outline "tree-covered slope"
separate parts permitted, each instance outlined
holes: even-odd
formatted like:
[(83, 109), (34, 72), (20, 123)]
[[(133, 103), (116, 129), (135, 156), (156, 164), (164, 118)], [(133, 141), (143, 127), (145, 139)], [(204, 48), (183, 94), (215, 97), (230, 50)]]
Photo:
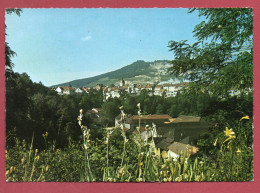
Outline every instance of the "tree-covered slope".
[(168, 73), (169, 64), (167, 60), (159, 60), (152, 62), (147, 62), (140, 60), (117, 70), (109, 72), (96, 76), (88, 78), (74, 80), (72, 81), (56, 85), (54, 86), (65, 86), (70, 85), (76, 87), (91, 87), (96, 85), (97, 84), (103, 84), (109, 86), (110, 84), (114, 84), (122, 79), (135, 83), (153, 83), (155, 82), (168, 80), (170, 78), (175, 78), (175, 76)]

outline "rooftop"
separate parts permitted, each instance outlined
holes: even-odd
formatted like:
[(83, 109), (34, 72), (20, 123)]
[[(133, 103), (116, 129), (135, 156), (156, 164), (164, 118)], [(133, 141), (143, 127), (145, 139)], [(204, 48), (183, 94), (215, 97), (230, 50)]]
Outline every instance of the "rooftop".
[(168, 138), (164, 137), (156, 137), (158, 138), (154, 138), (155, 146), (158, 148), (162, 149), (167, 150), (167, 147), (171, 145), (174, 141), (174, 139), (167, 137)]
[(189, 145), (190, 144), (184, 144), (179, 142), (176, 142), (172, 143), (169, 147), (168, 145), (168, 150), (169, 150), (175, 153), (180, 155), (180, 154), (188, 152), (186, 153), (189, 153), (191, 155), (192, 155), (196, 154), (199, 149), (197, 147)]
[(172, 123), (187, 122), (198, 122), (205, 121), (201, 119), (201, 117), (190, 116), (186, 116), (182, 115), (170, 121), (174, 122)]
[(63, 90), (75, 90), (75, 89), (69, 86), (61, 86), (59, 87)]

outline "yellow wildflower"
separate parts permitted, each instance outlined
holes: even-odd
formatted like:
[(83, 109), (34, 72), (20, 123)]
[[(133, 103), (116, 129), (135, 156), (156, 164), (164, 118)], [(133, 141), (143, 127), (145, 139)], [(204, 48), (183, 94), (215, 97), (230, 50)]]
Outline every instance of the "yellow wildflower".
[(241, 118), (240, 121), (244, 119), (250, 119), (249, 116), (245, 116)]
[(241, 151), (238, 147), (238, 151), (237, 149), (236, 153), (241, 153)]
[(226, 129), (224, 132), (227, 137), (231, 137), (230, 136), (235, 134), (235, 132), (233, 132), (232, 128), (230, 129), (229, 130), (227, 126)]
[(167, 152), (165, 151), (163, 151), (162, 154), (161, 154), (163, 159), (169, 158), (168, 157)]

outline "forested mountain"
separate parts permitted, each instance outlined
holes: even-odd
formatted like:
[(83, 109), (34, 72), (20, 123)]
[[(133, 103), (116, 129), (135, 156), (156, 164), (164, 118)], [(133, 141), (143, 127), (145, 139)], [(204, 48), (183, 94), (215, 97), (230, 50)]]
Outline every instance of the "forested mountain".
[(171, 78), (176, 78), (182, 80), (184, 79), (181, 76), (177, 77), (174, 75), (169, 73), (167, 69), (172, 66), (167, 62), (169, 61), (165, 60), (159, 60), (152, 62), (147, 62), (140, 60), (117, 70), (113, 71), (93, 77), (75, 80), (68, 82), (60, 84), (53, 86), (66, 86), (70, 85), (76, 87), (91, 87), (96, 85), (97, 84), (103, 84), (107, 86), (111, 84), (115, 84), (123, 78), (124, 80), (129, 81), (132, 83), (145, 84), (153, 84), (157, 82), (169, 80)]

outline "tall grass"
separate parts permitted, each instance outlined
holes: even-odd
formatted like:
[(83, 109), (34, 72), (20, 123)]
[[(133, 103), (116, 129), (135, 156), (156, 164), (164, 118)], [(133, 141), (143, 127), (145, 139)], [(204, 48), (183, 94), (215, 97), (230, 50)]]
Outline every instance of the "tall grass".
[[(83, 136), (81, 141), (72, 141), (70, 138), (68, 145), (62, 149), (56, 148), (54, 141), (44, 148), (46, 149), (38, 150), (33, 148), (33, 136), (30, 144), (16, 140), (16, 146), (7, 148), (6, 155), (6, 180), (15, 182), (20, 181), (71, 181), (69, 182), (82, 181), (92, 182), (96, 181), (119, 182), (154, 182), (152, 181), (165, 182), (196, 181), (249, 181), (253, 179), (253, 150), (247, 140), (247, 133), (248, 127), (242, 123), (246, 117), (238, 121), (236, 129), (227, 128), (223, 128), (223, 132), (218, 135), (214, 141), (213, 140), (215, 156), (209, 156), (205, 154), (200, 154), (190, 157), (189, 154), (181, 154), (178, 159), (173, 159), (169, 157), (163, 152), (159, 157), (154, 154), (152, 143), (141, 140), (140, 133), (136, 135), (132, 135), (127, 138), (124, 132), (124, 112), (121, 108), (121, 128), (105, 128), (103, 134), (103, 139), (90, 140), (90, 130), (81, 124), (83, 115), (81, 110), (78, 120)], [(147, 127), (148, 130), (154, 130), (155, 125)], [(48, 139), (46, 135), (46, 145)]]

